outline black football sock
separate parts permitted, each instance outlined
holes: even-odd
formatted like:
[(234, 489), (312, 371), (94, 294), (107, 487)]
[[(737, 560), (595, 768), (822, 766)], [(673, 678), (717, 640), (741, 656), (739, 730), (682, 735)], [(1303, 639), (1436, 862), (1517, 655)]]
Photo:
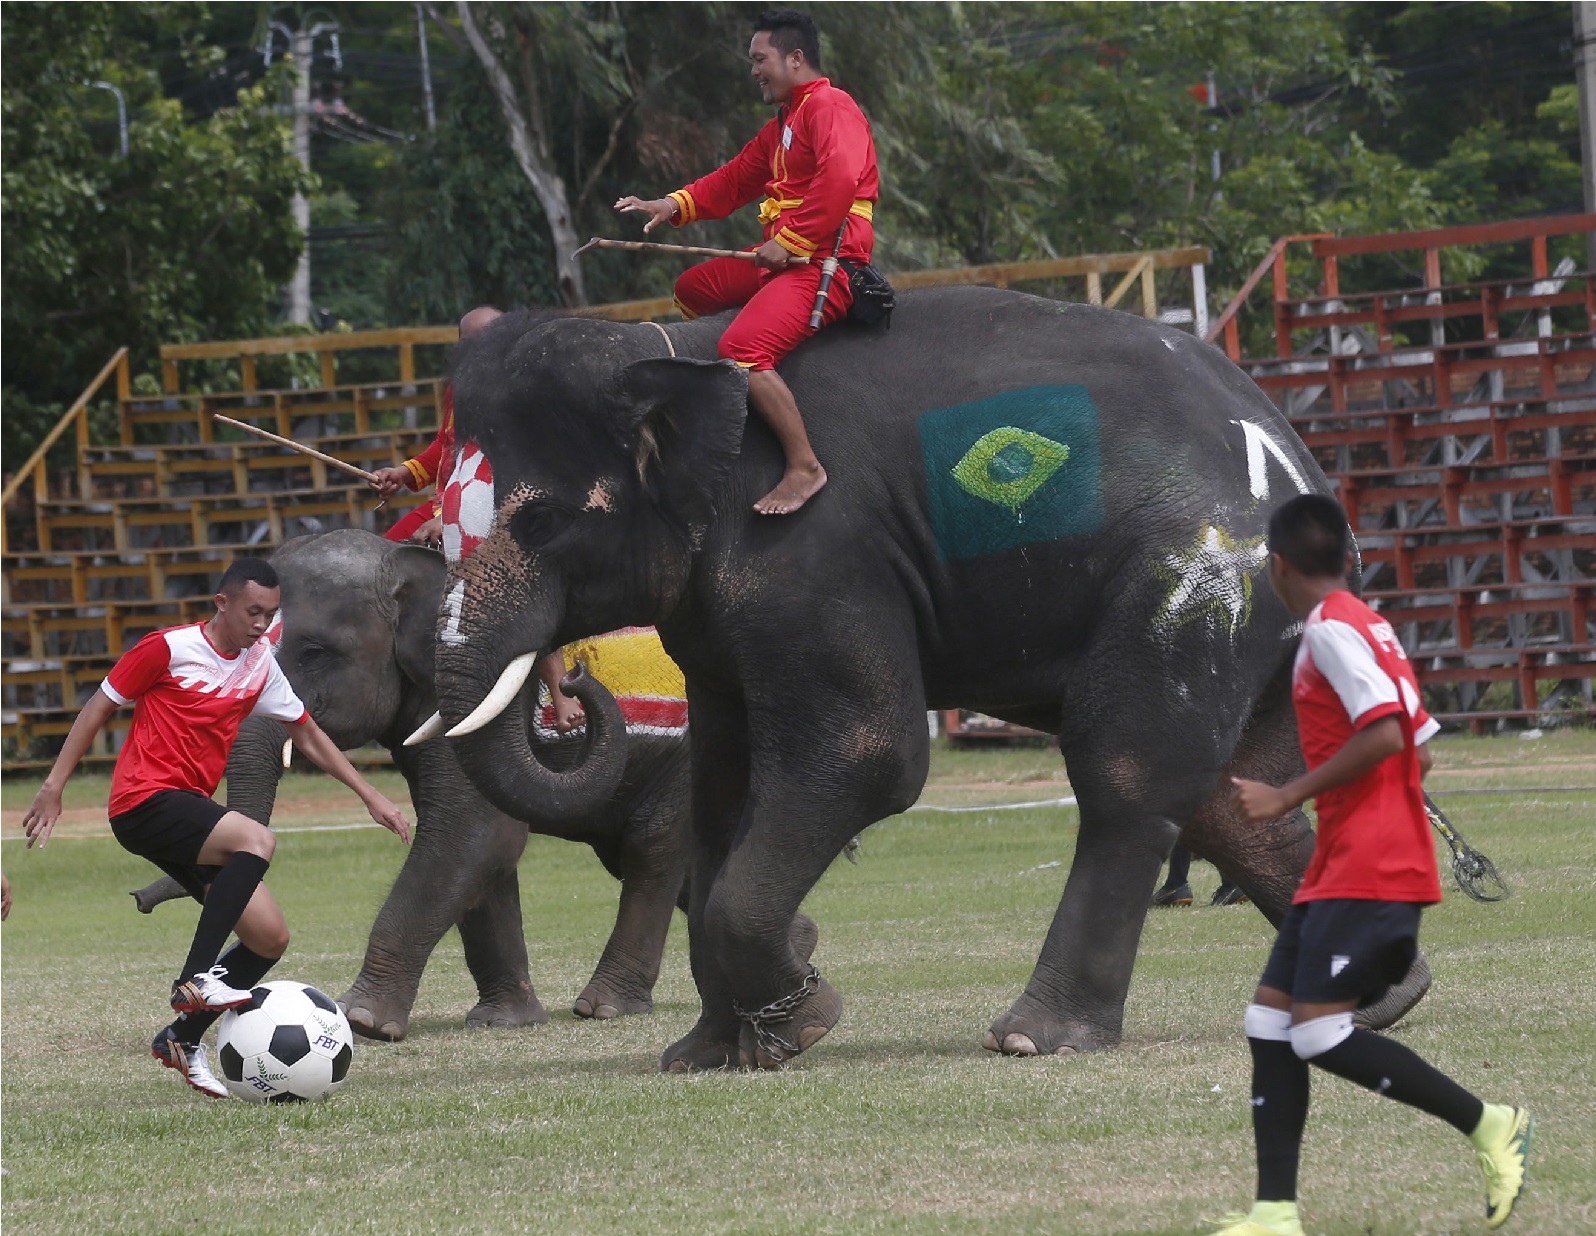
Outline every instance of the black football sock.
[(1248, 1038), (1253, 1062), (1252, 1092), (1253, 1124), (1258, 1170), (1257, 1201), (1295, 1201), (1301, 1143), (1309, 1105), (1310, 1082), (1307, 1063), (1298, 1058), (1289, 1041)]
[(179, 978), (180, 982), (211, 968), (262, 880), (269, 866), (268, 860), (249, 852), (237, 852), (231, 856), (214, 877), (207, 891), (189, 954)]
[(1484, 1109), (1480, 1100), (1401, 1043), (1364, 1029), (1354, 1029), (1351, 1035), (1329, 1050), (1311, 1058), (1311, 1063), (1348, 1080), (1439, 1117), (1467, 1136), (1478, 1126)]
[[(279, 959), (263, 957), (255, 953), (241, 942), (235, 942), (218, 961), (228, 969), (227, 980), (229, 985), (242, 989), (251, 989), (260, 982)], [(194, 1013), (179, 1013), (169, 1027), (181, 1043), (192, 1045), (200, 1042), (206, 1032), (222, 1014), (218, 1009)]]
[(1192, 856), (1191, 852), (1182, 846), (1177, 845), (1172, 849), (1168, 862), (1168, 873), (1163, 885), (1165, 889), (1174, 888), (1188, 881)]

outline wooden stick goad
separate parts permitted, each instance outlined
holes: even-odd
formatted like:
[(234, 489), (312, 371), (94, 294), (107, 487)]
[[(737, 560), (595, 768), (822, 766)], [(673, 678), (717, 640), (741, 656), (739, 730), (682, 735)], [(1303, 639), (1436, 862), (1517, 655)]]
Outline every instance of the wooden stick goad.
[[(579, 256), (593, 249), (612, 249), (636, 252), (660, 252), (680, 254), (691, 256), (726, 257), (741, 260), (754, 261), (756, 254), (752, 251), (638, 241), (626, 241), (597, 237), (593, 237), (571, 256)], [(791, 264), (808, 264), (809, 258), (795, 255), (790, 258)]]
[(357, 466), (286, 438), (224, 415), (213, 413), (213, 420), (235, 427), (299, 453), (312, 457), (343, 471), (371, 482), (377, 482), (376, 475)]

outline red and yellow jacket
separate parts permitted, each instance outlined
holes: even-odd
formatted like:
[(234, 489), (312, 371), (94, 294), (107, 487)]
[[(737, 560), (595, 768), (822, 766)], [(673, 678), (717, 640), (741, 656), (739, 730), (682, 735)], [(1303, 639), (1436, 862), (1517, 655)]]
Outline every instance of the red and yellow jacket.
[(406, 486), (414, 493), (430, 484), (436, 484), (435, 493), (431, 503), (433, 515), (439, 512), (442, 493), (448, 483), (454, 460), (454, 432), (452, 386), (445, 386), (442, 411), (438, 432), (434, 440), (420, 455), (404, 461), (403, 466), (411, 473), (412, 479)]
[(675, 226), (727, 216), (764, 195), (760, 216), (766, 241), (773, 239), (797, 256), (828, 256), (840, 224), (849, 220), (840, 256), (859, 262), (869, 261), (873, 242), (873, 209), (879, 197), (879, 179), (870, 125), (852, 97), (822, 77), (795, 86), (790, 100), (733, 159), (720, 168), (669, 195), (678, 208)]

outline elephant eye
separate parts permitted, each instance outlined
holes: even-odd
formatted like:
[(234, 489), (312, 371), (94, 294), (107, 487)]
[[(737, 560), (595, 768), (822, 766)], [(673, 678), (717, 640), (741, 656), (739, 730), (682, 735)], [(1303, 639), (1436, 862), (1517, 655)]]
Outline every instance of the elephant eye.
[(537, 503), (524, 506), (511, 517), (509, 525), (511, 533), (515, 540), (524, 546), (535, 547), (547, 545), (560, 535), (571, 523), (574, 513), (570, 508), (546, 503)]

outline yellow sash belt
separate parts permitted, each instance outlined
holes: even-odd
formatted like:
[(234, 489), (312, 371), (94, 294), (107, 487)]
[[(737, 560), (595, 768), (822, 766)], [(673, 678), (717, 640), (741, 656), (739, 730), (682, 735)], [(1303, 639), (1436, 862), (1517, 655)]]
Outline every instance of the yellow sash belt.
[[(782, 199), (768, 196), (760, 205), (759, 218), (761, 224), (768, 224), (776, 220), (784, 210), (794, 209), (802, 204), (803, 199)], [(864, 199), (857, 199), (850, 207), (848, 213), (857, 215), (867, 220), (873, 220), (874, 202)]]

